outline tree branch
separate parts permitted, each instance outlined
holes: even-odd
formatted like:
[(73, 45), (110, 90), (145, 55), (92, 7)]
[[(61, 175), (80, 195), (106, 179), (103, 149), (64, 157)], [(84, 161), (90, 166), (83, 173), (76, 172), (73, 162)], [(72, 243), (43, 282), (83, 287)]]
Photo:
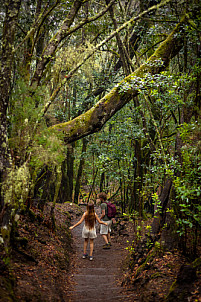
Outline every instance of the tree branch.
[(38, 85), (40, 82), (42, 75), (44, 71), (45, 67), (51, 59), (55, 52), (58, 46), (64, 38), (65, 38), (84, 26), (86, 24), (96, 20), (105, 14), (114, 3), (117, 0), (112, 0), (111, 2), (106, 8), (96, 15), (90, 18), (88, 18), (84, 20), (77, 25), (70, 29), (70, 27), (72, 24), (78, 11), (83, 3), (83, 1), (77, 0), (74, 5), (71, 9), (68, 15), (64, 21), (61, 27), (54, 36), (49, 42), (44, 50), (40, 60), (39, 60), (34, 76), (33, 76), (31, 85), (35, 85), (34, 84)]
[(130, 20), (126, 22), (121, 26), (114, 31), (104, 40), (95, 47), (83, 60), (83, 61), (70, 71), (66, 77), (67, 79), (71, 78), (74, 73), (88, 60), (91, 56), (105, 44), (115, 36), (121, 31), (132, 23), (133, 23), (140, 19), (146, 14), (154, 10), (156, 10), (170, 2), (172, 0), (168, 0), (164, 1), (161, 1), (161, 3), (153, 6), (148, 9), (140, 14), (136, 17), (131, 18)]
[[(25, 42), (29, 38), (34, 35), (34, 34), (37, 30), (37, 35), (41, 27), (45, 20), (52, 11), (57, 5), (59, 2), (59, 0), (56, 0), (56, 1), (53, 6), (49, 8), (47, 12), (46, 13), (47, 3), (44, 10), (37, 18), (34, 23), (32, 27), (26, 34), (26, 35), (22, 41), (17, 46), (13, 51), (15, 53)], [(24, 33), (25, 33), (23, 29), (18, 25), (17, 25), (23, 32)]]

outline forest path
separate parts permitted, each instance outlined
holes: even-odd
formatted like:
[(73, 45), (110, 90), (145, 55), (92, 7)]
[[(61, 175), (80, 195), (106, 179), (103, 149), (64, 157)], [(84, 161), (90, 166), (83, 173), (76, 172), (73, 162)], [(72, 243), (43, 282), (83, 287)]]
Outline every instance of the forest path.
[[(71, 231), (74, 243), (74, 248), (73, 263), (71, 266), (71, 281), (74, 285), (74, 289), (70, 294), (69, 302), (81, 302), (102, 301), (106, 302), (119, 301), (139, 301), (127, 294), (121, 286), (120, 278), (123, 272), (123, 261), (126, 255), (126, 238), (112, 238), (112, 244), (111, 249), (105, 250), (102, 248), (104, 243), (99, 231), (99, 226), (97, 226), (97, 237), (94, 241), (93, 262), (88, 259), (82, 259), (83, 251), (83, 239), (81, 236), (83, 223)], [(96, 213), (100, 216), (100, 208), (95, 208)], [(82, 207), (85, 212), (86, 206), (82, 206)], [(73, 224), (78, 221), (79, 217), (76, 221), (72, 221)], [(89, 255), (89, 245), (87, 251)]]

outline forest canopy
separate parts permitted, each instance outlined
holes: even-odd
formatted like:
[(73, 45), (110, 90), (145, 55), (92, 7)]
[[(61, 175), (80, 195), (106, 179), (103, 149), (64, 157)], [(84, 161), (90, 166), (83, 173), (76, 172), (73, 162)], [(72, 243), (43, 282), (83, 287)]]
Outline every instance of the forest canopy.
[(3, 2), (0, 9), (1, 62), (0, 89), (0, 211), (1, 243), (9, 250), (10, 238), (16, 215), (26, 210), (32, 201), (42, 212), (47, 201), (52, 203), (54, 208), (56, 202), (72, 201), (78, 203), (81, 199), (85, 201), (95, 197), (99, 191), (106, 191), (120, 206), (121, 212), (140, 217), (157, 214), (152, 227), (156, 234), (163, 227), (172, 225), (179, 239), (187, 245), (187, 232), (193, 231), (193, 242), (192, 253), (196, 253), (197, 240), (201, 220), (200, 191), (201, 166), (200, 121), (201, 27), (201, 4), (199, 0), (181, 1), (168, 0), (164, 1), (152, 0), (76, 0), (72, 1), (54, 0), (9, 0)]

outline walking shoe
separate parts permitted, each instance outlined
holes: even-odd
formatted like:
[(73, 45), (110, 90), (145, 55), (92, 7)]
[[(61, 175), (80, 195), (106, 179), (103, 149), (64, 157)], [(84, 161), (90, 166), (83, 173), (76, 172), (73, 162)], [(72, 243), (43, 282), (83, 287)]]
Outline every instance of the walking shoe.
[(111, 246), (112, 246), (111, 242), (108, 242), (108, 245)]
[(88, 254), (83, 254), (82, 258), (84, 259), (88, 257)]
[(110, 249), (110, 247), (109, 242), (107, 245), (106, 243), (103, 247), (103, 249)]
[(89, 256), (89, 260), (93, 260), (93, 257), (91, 256)]

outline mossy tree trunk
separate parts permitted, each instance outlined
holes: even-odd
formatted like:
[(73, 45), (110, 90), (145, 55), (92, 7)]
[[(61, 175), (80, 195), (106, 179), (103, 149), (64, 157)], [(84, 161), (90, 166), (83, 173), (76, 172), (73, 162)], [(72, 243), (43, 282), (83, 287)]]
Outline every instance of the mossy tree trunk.
[[(8, 146), (7, 125), (7, 111), (9, 104), (9, 99), (11, 87), (13, 61), (14, 57), (13, 52), (15, 37), (16, 28), (21, 2), (21, 0), (11, 0), (5, 2), (5, 15), (2, 38), (1, 39), (1, 44), (0, 55), (1, 59), (0, 70), (0, 226), (8, 226), (11, 218), (12, 206), (12, 200), (6, 201), (5, 198), (3, 186), (8, 176), (11, 166), (11, 153)], [(9, 229), (8, 233), (5, 240), (9, 242)]]
[(78, 199), (80, 190), (82, 175), (83, 170), (85, 161), (84, 156), (85, 152), (86, 153), (88, 141), (85, 137), (82, 141), (83, 143), (82, 148), (81, 157), (79, 165), (77, 174), (75, 187), (74, 194), (74, 202), (77, 203), (78, 203)]
[(64, 158), (66, 159), (62, 162), (61, 167), (61, 171), (62, 175), (61, 184), (59, 192), (58, 201), (62, 203), (66, 202), (68, 199), (68, 195), (69, 189), (67, 173), (67, 158)]
[(74, 173), (73, 169), (74, 163), (74, 144), (68, 144), (67, 149), (66, 159), (63, 162), (61, 168), (61, 183), (59, 191), (58, 198), (57, 202), (59, 202), (63, 203), (67, 201), (72, 201), (73, 191), (73, 181)]
[(136, 167), (136, 172), (134, 184), (135, 200), (136, 206), (135, 211), (136, 209), (139, 213), (139, 216), (142, 217), (143, 215), (143, 206), (142, 202), (141, 193), (143, 181), (143, 173), (142, 158), (141, 141), (140, 139), (136, 141), (135, 145), (135, 149)]
[(166, 212), (169, 199), (169, 197), (172, 185), (172, 181), (171, 179), (167, 179), (161, 193), (159, 198), (160, 202), (160, 208), (156, 207), (155, 217), (153, 222), (152, 225), (152, 231), (154, 234), (158, 234), (160, 230), (161, 230), (165, 223), (166, 217)]
[[(129, 63), (131, 60), (128, 55), (127, 51), (122, 41), (119, 33), (117, 33), (116, 36), (117, 43), (120, 57), (120, 59), (122, 63), (123, 70), (125, 75), (129, 75), (131, 71), (131, 69)], [(109, 11), (111, 19), (113, 23), (114, 29), (117, 30), (118, 28), (118, 23), (115, 16), (114, 9), (113, 7), (110, 7)], [(110, 0), (106, 0), (106, 1), (107, 6), (110, 2)]]
[(74, 173), (73, 169), (74, 163), (74, 144), (69, 144), (67, 147), (67, 178), (69, 191), (68, 189), (67, 194), (67, 199), (68, 201), (72, 201), (73, 195), (73, 181)]
[(105, 186), (105, 172), (102, 172), (101, 174), (100, 183), (100, 187), (99, 185), (100, 189), (100, 192), (102, 192)]

